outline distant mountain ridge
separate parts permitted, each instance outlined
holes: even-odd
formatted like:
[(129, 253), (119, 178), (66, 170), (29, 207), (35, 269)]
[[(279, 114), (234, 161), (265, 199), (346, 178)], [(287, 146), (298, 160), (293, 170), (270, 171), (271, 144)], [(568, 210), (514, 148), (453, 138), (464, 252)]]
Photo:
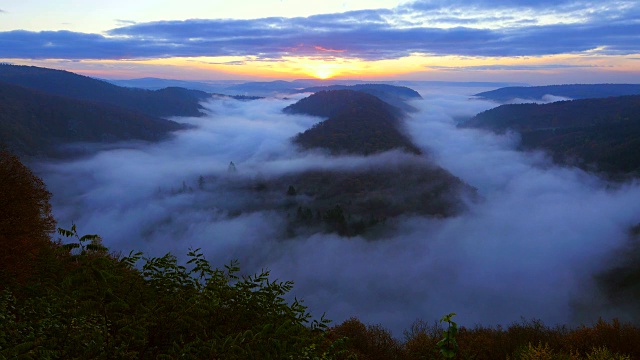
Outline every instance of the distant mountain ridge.
[(4, 64), (0, 66), (0, 82), (10, 84), (17, 85), (51, 94), (75, 99), (95, 102), (114, 106), (156, 117), (185, 116), (202, 116), (202, 108), (199, 102), (211, 97), (206, 92), (175, 87), (171, 87), (158, 90), (149, 90), (120, 87), (107, 82), (65, 71), (31, 66), (22, 66)]
[(208, 93), (220, 93), (227, 87), (241, 83), (237, 81), (204, 81), (182, 80), (146, 77), (144, 78), (138, 78), (122, 80), (116, 79), (102, 79), (105, 81), (118, 86), (137, 88), (152, 90), (157, 90), (169, 87), (179, 87), (187, 89), (198, 90)]
[(129, 140), (157, 141), (167, 137), (171, 131), (185, 129), (184, 125), (165, 119), (157, 118), (108, 105), (53, 95), (10, 84), (0, 83), (0, 141), (18, 155), (43, 156), (62, 155), (58, 150), (62, 146), (78, 142), (111, 142)]
[(521, 145), (523, 149), (544, 149), (551, 153), (555, 161), (579, 166), (584, 169), (603, 173), (614, 178), (633, 176), (640, 176), (640, 95), (556, 102), (548, 104), (519, 104), (503, 105), (478, 114), (461, 126), (480, 128), (500, 133), (509, 130), (518, 131), (521, 135)]
[(573, 99), (599, 98), (640, 94), (640, 84), (573, 84), (571, 85), (555, 85), (543, 86), (521, 87), (507, 87), (475, 94), (474, 96), (499, 102), (507, 102), (516, 99), (531, 100), (533, 101), (540, 100), (546, 95), (558, 96)]
[(399, 149), (416, 154), (422, 153), (401, 131), (402, 124), (400, 119), (405, 115), (402, 110), (387, 103), (373, 95), (358, 91), (350, 90), (331, 90), (318, 92), (287, 107), (282, 111), (292, 114), (306, 114), (328, 118), (293, 138), (293, 142), (305, 149), (318, 148), (323, 148), (328, 150), (333, 154), (345, 153), (367, 155), (395, 149)]

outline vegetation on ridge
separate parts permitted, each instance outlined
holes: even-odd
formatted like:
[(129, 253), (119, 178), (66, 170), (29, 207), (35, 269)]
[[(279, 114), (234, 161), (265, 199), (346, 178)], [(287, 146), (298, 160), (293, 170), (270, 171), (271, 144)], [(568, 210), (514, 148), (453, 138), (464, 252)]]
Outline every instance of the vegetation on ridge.
[(526, 149), (543, 149), (549, 152), (555, 161), (566, 164), (576, 165), (584, 169), (603, 173), (611, 177), (623, 178), (640, 175), (640, 95), (556, 102), (548, 104), (519, 104), (505, 105), (483, 112), (461, 125), (499, 132), (512, 130), (521, 134), (521, 148)]
[(107, 82), (66, 71), (30, 66), (23, 66), (4, 64), (0, 64), (0, 83), (12, 84), (54, 95), (80, 100), (89, 101), (140, 113), (155, 117), (182, 116), (200, 116), (203, 109), (199, 103), (210, 96), (207, 92), (174, 87), (157, 90), (148, 90), (133, 88), (120, 87)]
[(0, 83), (0, 142), (4, 142), (12, 151), (20, 155), (39, 156), (58, 156), (68, 154), (63, 148), (73, 143), (84, 142), (112, 142), (128, 140), (156, 141), (168, 137), (169, 132), (185, 128), (185, 126), (176, 122), (122, 109), (108, 105), (43, 93), (19, 86)]
[(494, 90), (478, 93), (473, 96), (501, 102), (511, 101), (515, 99), (534, 100), (540, 100), (546, 95), (557, 96), (574, 99), (599, 98), (640, 94), (640, 84), (567, 84), (563, 85), (557, 85), (517, 87), (505, 87)]
[(410, 153), (421, 154), (420, 150), (402, 133), (402, 125), (400, 120), (404, 114), (402, 110), (386, 103), (375, 96), (362, 92), (350, 90), (333, 90), (329, 91), (321, 91), (301, 100), (296, 103), (285, 108), (283, 112), (295, 114), (300, 113), (328, 118), (294, 137), (293, 142), (305, 149), (320, 148), (327, 149), (333, 154), (353, 154), (368, 155), (396, 149), (400, 149)]

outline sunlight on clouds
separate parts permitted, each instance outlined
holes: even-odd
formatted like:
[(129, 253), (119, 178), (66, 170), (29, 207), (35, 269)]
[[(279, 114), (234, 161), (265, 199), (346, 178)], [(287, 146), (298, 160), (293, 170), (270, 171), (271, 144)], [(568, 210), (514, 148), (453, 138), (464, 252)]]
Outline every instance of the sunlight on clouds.
[(581, 12), (570, 12), (564, 13), (551, 10), (547, 11), (528, 9), (520, 9), (516, 12), (512, 9), (490, 9), (470, 8), (465, 11), (452, 7), (450, 8), (441, 8), (431, 11), (418, 12), (414, 11), (404, 12), (399, 10), (392, 16), (385, 16), (385, 20), (397, 28), (417, 28), (424, 27), (431, 28), (450, 29), (462, 26), (475, 29), (489, 29), (518, 28), (524, 26), (537, 26), (555, 24), (573, 24), (585, 21), (585, 15)]
[(221, 0), (194, 0), (172, 1), (140, 0), (135, 1), (123, 0), (110, 0), (107, 6), (102, 6), (96, 12), (96, 3), (91, 1), (65, 0), (50, 1), (46, 0), (14, 1), (9, 0), (7, 4), (2, 4), (6, 14), (0, 22), (0, 31), (20, 29), (37, 31), (42, 30), (57, 30), (64, 29), (73, 31), (101, 33), (119, 26), (127, 22), (145, 22), (171, 20), (236, 18), (240, 19), (254, 19), (268, 17), (293, 17), (342, 12), (352, 10), (360, 10), (376, 8), (392, 8), (406, 1), (396, 0), (334, 0), (312, 1), (284, 0), (237, 0), (233, 1)]
[(15, 64), (41, 66), (66, 70), (97, 78), (118, 79), (128, 79), (144, 77), (154, 77), (193, 80), (270, 80), (276, 78), (286, 80), (305, 78), (331, 79), (397, 80), (502, 81), (516, 81), (537, 84), (564, 82), (576, 82), (570, 76), (579, 78), (586, 82), (637, 81), (637, 69), (640, 63), (640, 54), (621, 56), (604, 55), (600, 51), (580, 54), (543, 56), (501, 57), (438, 56), (426, 54), (414, 54), (404, 58), (373, 61), (335, 57), (285, 57), (277, 59), (263, 59), (253, 56), (200, 57), (134, 60), (90, 60), (72, 61), (56, 59), (40, 60), (0, 59)]
[[(255, 57), (243, 57), (207, 58), (200, 57), (189, 59), (191, 66), (195, 66), (204, 71), (213, 70), (234, 74), (238, 76), (264, 78), (275, 77), (283, 79), (290, 79), (314, 77), (319, 79), (338, 78), (366, 78), (395, 76), (423, 70), (421, 65), (414, 56), (390, 60), (368, 61), (335, 57), (322, 58), (316, 57), (294, 57), (290, 56), (275, 60), (260, 59)], [(171, 59), (178, 62), (185, 61), (180, 59)]]

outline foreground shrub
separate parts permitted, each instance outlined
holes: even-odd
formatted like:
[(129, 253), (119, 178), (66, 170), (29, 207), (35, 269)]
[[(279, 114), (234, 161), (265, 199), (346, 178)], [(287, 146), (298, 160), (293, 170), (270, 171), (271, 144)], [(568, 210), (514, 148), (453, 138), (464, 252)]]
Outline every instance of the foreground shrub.
[[(620, 360), (640, 359), (640, 328), (631, 324), (623, 324), (616, 320), (609, 322), (601, 320), (590, 327), (582, 326), (572, 329), (565, 327), (548, 327), (538, 320), (522, 320), (505, 328), (477, 326), (473, 328), (461, 327), (455, 337), (459, 346), (455, 359), (494, 360), (498, 359), (521, 360), (537, 359), (542, 360), (593, 360), (597, 359)], [(347, 347), (361, 359), (377, 359), (376, 354), (387, 354), (385, 358), (420, 360), (445, 359), (437, 343), (442, 341), (446, 330), (440, 322), (429, 323), (419, 320), (413, 323), (409, 329), (404, 331), (404, 342), (387, 342), (385, 347), (377, 348), (371, 345), (381, 335), (375, 331), (376, 327), (363, 324), (358, 319), (352, 318), (328, 331), (332, 335), (337, 333), (348, 338)], [(384, 335), (394, 339), (387, 330)]]
[(335, 327), (330, 330), (328, 335), (333, 339), (346, 339), (345, 345), (348, 350), (346, 358), (362, 360), (367, 360), (402, 359), (406, 358), (404, 352), (400, 343), (390, 335), (392, 334), (380, 325), (365, 325), (356, 318), (352, 318)]
[(110, 256), (95, 235), (78, 236), (73, 226), (72, 230), (59, 230), (61, 235), (75, 238), (77, 242), (59, 247), (60, 256), (56, 258), (55, 271), (24, 286), (6, 289), (0, 296), (0, 358), (22, 357), (27, 358), (137, 359), (180, 358), (203, 359), (281, 359), (318, 358), (325, 355), (331, 344), (324, 338), (325, 320), (313, 321), (303, 305), (296, 300), (289, 304), (283, 297), (292, 289), (292, 283), (271, 281), (266, 271), (251, 276), (239, 276), (237, 263), (233, 262), (222, 269), (213, 268), (198, 249), (189, 253), (188, 268), (179, 264), (175, 256), (168, 254), (162, 257), (147, 258), (138, 253), (123, 257)]

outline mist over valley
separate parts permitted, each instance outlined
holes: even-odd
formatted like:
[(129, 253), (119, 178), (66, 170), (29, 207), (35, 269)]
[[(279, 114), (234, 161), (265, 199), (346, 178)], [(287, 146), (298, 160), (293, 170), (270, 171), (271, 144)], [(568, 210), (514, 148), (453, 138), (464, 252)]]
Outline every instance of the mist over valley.
[(370, 0), (109, 1), (35, 0), (0, 3), (0, 359), (306, 359), (341, 360), (505, 359), (640, 360), (640, 2), (636, 0), (520, 0), (516, 1)]
[(397, 129), (411, 146), (398, 145), (367, 152), (336, 151), (329, 146), (302, 146), (294, 140), (333, 115), (315, 116), (282, 111), (311, 95), (305, 93), (249, 100), (217, 97), (201, 102), (203, 117), (171, 117), (171, 121), (186, 125), (165, 140), (152, 142), (120, 142), (105, 148), (98, 144), (93, 154), (67, 160), (36, 159), (31, 165), (53, 194), (52, 204), (59, 227), (75, 223), (79, 230), (99, 234), (110, 250), (126, 253), (135, 248), (153, 256), (171, 252), (183, 260), (188, 248), (199, 248), (217, 267), (238, 258), (244, 272), (251, 273), (267, 267), (274, 278), (292, 280), (296, 284), (291, 295), (303, 300), (314, 314), (326, 312), (337, 324), (353, 316), (369, 323), (380, 323), (398, 336), (416, 319), (433, 320), (448, 312), (457, 311), (461, 323), (468, 326), (508, 324), (522, 317), (540, 319), (546, 323), (574, 325), (593, 322), (600, 316), (637, 322), (639, 315), (633, 301), (635, 285), (604, 286), (613, 268), (633, 274), (634, 259), (624, 249), (633, 248), (639, 239), (629, 231), (640, 222), (640, 186), (635, 178), (612, 183), (592, 172), (555, 162), (546, 152), (519, 150), (520, 137), (516, 132), (496, 133), (458, 126), (460, 121), (497, 106), (494, 102), (472, 98), (479, 87), (413, 85), (423, 99), (404, 100), (413, 110), (396, 117)]

